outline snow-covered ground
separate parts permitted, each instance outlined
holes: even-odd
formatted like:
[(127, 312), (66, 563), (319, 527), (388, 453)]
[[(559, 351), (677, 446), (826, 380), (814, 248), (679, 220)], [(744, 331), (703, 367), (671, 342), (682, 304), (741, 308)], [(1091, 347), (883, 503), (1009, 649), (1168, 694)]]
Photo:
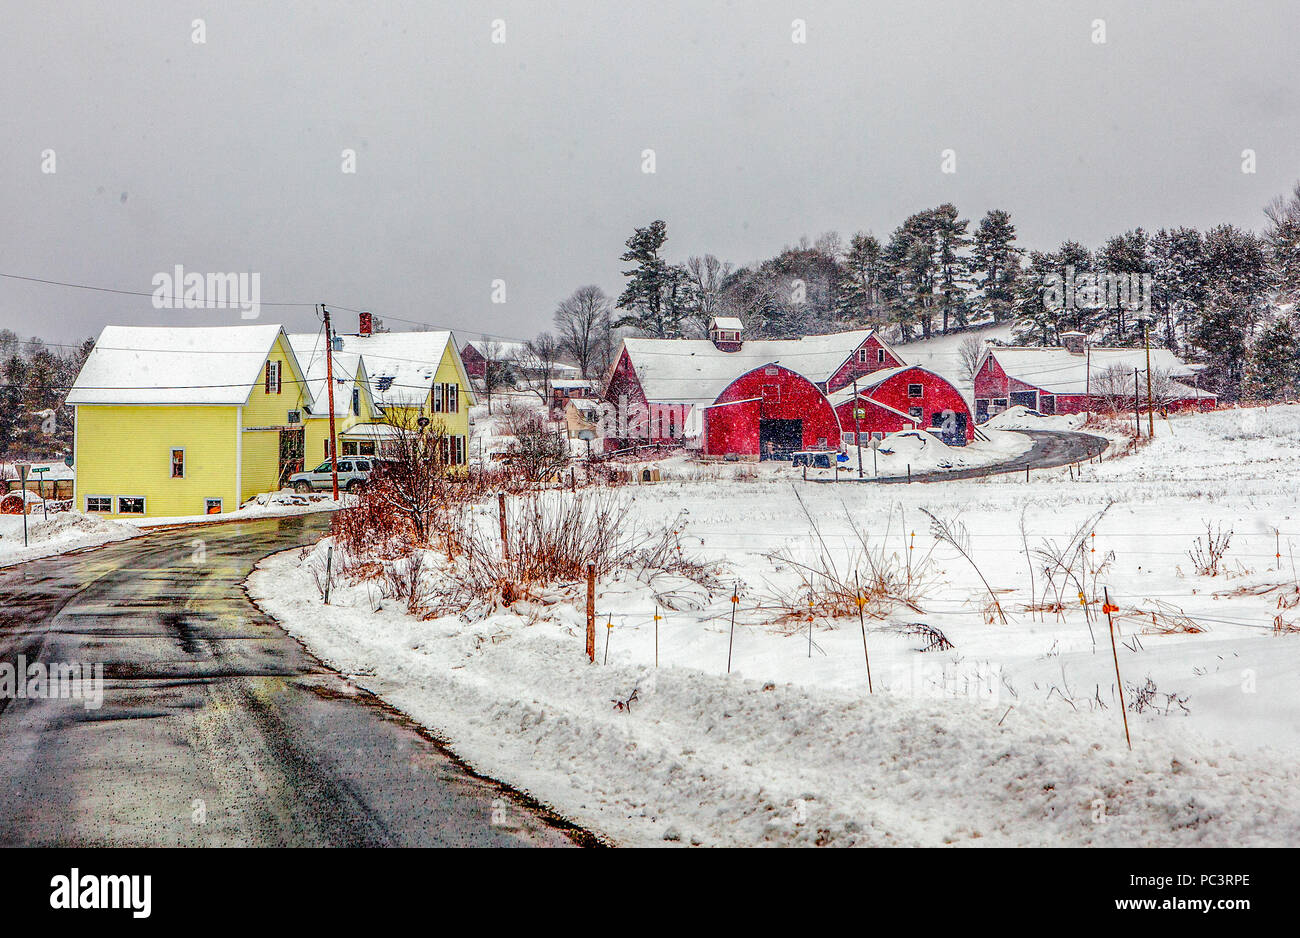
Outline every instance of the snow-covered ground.
[(137, 536), (141, 533), (137, 527), (121, 522), (70, 512), (51, 513), (47, 520), (39, 509), (27, 518), (27, 547), (24, 546), (23, 519), (20, 514), (0, 514), (0, 567)]
[[(478, 769), (507, 781), (619, 843), (1276, 845), (1300, 842), (1300, 632), (1300, 582), (1292, 556), (1300, 531), (1294, 494), (1300, 463), (1300, 406), (1173, 417), (1157, 425), (1157, 439), (1131, 456), (1021, 476), (897, 487), (805, 485), (790, 479), (682, 482), (627, 488), (625, 524), (639, 530), (674, 524), (688, 554), (724, 565), (724, 590), (628, 574), (599, 583), (597, 665), (584, 661), (582, 591), (577, 583), (469, 622), (455, 616), (418, 620), (379, 596), (374, 583), (336, 586), (330, 608), (321, 605), (308, 558), (293, 552), (269, 558), (249, 582), (250, 594), (322, 657), (436, 732)], [(853, 568), (858, 540), (850, 524), (865, 532), (868, 547), (914, 572), (918, 611), (898, 605), (865, 622), (874, 693), (868, 693), (863, 636), (855, 617), (799, 617), (781, 615), (803, 603), (800, 568), (825, 551), (841, 571)], [(1078, 534), (1085, 545), (1079, 587), (1057, 575), (1063, 611), (1034, 611), (1044, 594), (1045, 553)], [(1218, 576), (1198, 575), (1188, 554), (1209, 523), (1233, 534)], [(1126, 747), (1103, 594), (1115, 605), (1116, 644), (1134, 752)], [(933, 535), (922, 509), (965, 526), (965, 556)], [(926, 652), (915, 622), (938, 629), (954, 647)], [(730, 630), (730, 584), (740, 584), (734, 642)], [(821, 528), (813, 536), (796, 492)], [(1007, 616), (1002, 623), (983, 580)]]

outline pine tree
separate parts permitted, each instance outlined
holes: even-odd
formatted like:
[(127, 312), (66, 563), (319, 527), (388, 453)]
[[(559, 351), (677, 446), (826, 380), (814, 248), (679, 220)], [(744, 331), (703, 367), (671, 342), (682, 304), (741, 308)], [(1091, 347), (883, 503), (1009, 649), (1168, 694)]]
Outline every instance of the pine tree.
[(1280, 302), (1294, 304), (1300, 303), (1300, 183), (1297, 183), (1290, 196), (1277, 198), (1264, 210), (1270, 222), (1265, 234), (1268, 249), (1271, 272)]
[(1259, 336), (1251, 349), (1247, 368), (1244, 396), (1249, 399), (1270, 401), (1294, 399), (1300, 386), (1300, 335), (1297, 335), (1293, 316), (1288, 314), (1277, 317)]
[(658, 338), (674, 338), (682, 336), (682, 320), (685, 314), (689, 289), (687, 274), (681, 267), (669, 264), (659, 254), (667, 238), (665, 221), (657, 220), (643, 228), (637, 228), (626, 244), (627, 250), (620, 259), (636, 265), (622, 273), (630, 279), (615, 306), (628, 312), (614, 323), (616, 328), (631, 327)]
[(1022, 250), (1014, 246), (1015, 230), (1008, 212), (994, 209), (989, 211), (981, 221), (974, 235), (972, 255), (973, 267), (980, 272), (979, 291), (973, 299), (974, 308), (979, 314), (990, 317), (996, 322), (1003, 322), (1013, 318)]
[(849, 247), (842, 260), (842, 274), (837, 312), (840, 318), (852, 324), (883, 326), (883, 281), (886, 276), (884, 250), (879, 240), (873, 234), (860, 232), (852, 237)]
[(943, 334), (948, 334), (953, 320), (961, 327), (968, 323), (968, 295), (971, 287), (968, 262), (962, 253), (971, 243), (966, 233), (969, 225), (969, 219), (959, 219), (956, 207), (950, 203), (945, 203), (932, 211), (935, 240), (935, 263)]

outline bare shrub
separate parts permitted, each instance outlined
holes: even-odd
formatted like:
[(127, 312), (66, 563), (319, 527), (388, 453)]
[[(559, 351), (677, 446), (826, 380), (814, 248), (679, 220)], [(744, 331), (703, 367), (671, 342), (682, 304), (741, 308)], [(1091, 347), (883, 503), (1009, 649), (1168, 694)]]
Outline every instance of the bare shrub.
[(458, 579), (468, 605), (488, 599), (507, 605), (535, 594), (537, 587), (585, 581), (588, 565), (594, 566), (597, 577), (607, 576), (617, 570), (628, 570), (644, 578), (656, 573), (673, 572), (708, 585), (715, 585), (711, 565), (695, 563), (682, 553), (679, 530), (671, 527), (641, 533), (625, 522), (628, 504), (614, 492), (587, 489), (576, 493), (542, 492), (512, 499), (507, 518), (507, 550), (503, 553), (499, 535), (483, 525), (468, 524), (464, 533), (466, 548)]
[(418, 616), (424, 612), (429, 590), (424, 578), (425, 566), (425, 553), (421, 550), (414, 550), (405, 558), (383, 563), (382, 574), (381, 594), (386, 598), (405, 601), (408, 613)]
[(512, 407), (507, 415), (507, 424), (513, 440), (507, 450), (506, 461), (516, 473), (529, 482), (536, 483), (557, 479), (570, 462), (569, 445), (567, 439), (561, 430), (551, 427), (544, 418), (543, 412)]
[(1142, 623), (1142, 634), (1198, 634), (1209, 631), (1208, 626), (1198, 622), (1173, 605), (1159, 600), (1154, 600), (1150, 602), (1157, 608), (1145, 610), (1134, 610), (1130, 613), (1116, 618), (1135, 619)]
[(930, 551), (917, 560), (911, 557), (912, 547), (903, 531), (902, 556), (888, 547), (893, 510), (882, 534), (874, 539), (853, 521), (846, 507), (845, 514), (858, 545), (837, 555), (827, 544), (816, 519), (796, 489), (795, 496), (809, 527), (816, 550), (811, 559), (801, 560), (788, 549), (764, 555), (774, 563), (792, 568), (800, 578), (800, 586), (793, 590), (774, 589), (764, 604), (780, 613), (777, 621), (806, 618), (809, 614), (829, 618), (856, 616), (861, 599), (863, 614), (879, 620), (900, 607), (922, 613), (920, 604), (931, 582)]
[(1161, 692), (1152, 678), (1148, 674), (1142, 686), (1131, 683), (1126, 685), (1128, 697), (1128, 708), (1137, 713), (1153, 712), (1162, 715), (1169, 715), (1176, 705), (1185, 715), (1191, 712), (1186, 704), (1190, 696)]
[(951, 650), (955, 647), (942, 631), (937, 628), (926, 623), (914, 622), (891, 626), (889, 630), (902, 634), (921, 638), (924, 643), (918, 650), (923, 653), (934, 651), (940, 651)]
[(936, 541), (949, 544), (969, 563), (981, 580), (989, 597), (992, 607), (1002, 624), (1006, 624), (1007, 620), (999, 599), (974, 560), (968, 532), (963, 524), (956, 519), (944, 520), (924, 509), (920, 510), (931, 520), (931, 533)]
[(1224, 532), (1221, 525), (1216, 528), (1209, 521), (1205, 522), (1206, 534), (1204, 538), (1198, 537), (1188, 555), (1192, 561), (1197, 574), (1212, 577), (1219, 575), (1224, 557), (1229, 548), (1233, 531), (1230, 529)]

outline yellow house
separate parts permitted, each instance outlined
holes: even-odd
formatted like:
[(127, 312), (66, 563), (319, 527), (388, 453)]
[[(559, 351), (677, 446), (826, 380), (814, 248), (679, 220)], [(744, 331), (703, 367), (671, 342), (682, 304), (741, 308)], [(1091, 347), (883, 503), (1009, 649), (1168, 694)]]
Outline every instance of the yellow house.
[(66, 399), (75, 409), (74, 450), (74, 505), (84, 512), (122, 518), (200, 515), (232, 511), (255, 494), (279, 489), (289, 474), (302, 469), (306, 450), (306, 415), (313, 400), (302, 369), (281, 325), (226, 327), (105, 327)]
[(450, 331), (436, 331), (370, 334), (367, 319), (363, 314), (361, 333), (337, 336), (344, 354), (353, 354), (362, 360), (374, 397), (374, 405), (380, 414), (374, 421), (359, 420), (339, 436), (344, 453), (374, 451), (372, 447), (395, 428), (413, 428), (421, 417), (428, 418), (433, 426), (442, 428), (447, 438), (447, 461), (453, 465), (466, 465), (468, 461), (469, 409), (475, 402), (468, 377), (453, 335)]
[[(382, 420), (382, 413), (375, 404), (366, 365), (360, 355), (343, 349), (343, 337), (336, 336), (332, 357), (334, 373), (334, 414), (335, 432), (341, 444), (340, 455), (371, 454), (375, 452), (373, 444), (359, 443), (357, 437), (367, 437), (367, 428)], [(325, 381), (327, 358), (323, 333), (309, 334), (290, 334), (288, 339), (305, 374), (311, 398), (304, 415), (306, 468), (315, 467), (330, 456), (329, 435), (329, 388)], [(363, 428), (354, 434), (352, 429), (359, 426)]]

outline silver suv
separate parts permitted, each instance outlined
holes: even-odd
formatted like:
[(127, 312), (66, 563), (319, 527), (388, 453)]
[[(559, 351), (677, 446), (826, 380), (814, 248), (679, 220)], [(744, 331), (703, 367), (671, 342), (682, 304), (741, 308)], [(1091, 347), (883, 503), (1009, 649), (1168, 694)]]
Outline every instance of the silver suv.
[[(340, 457), (337, 464), (339, 487), (349, 492), (356, 492), (368, 482), (377, 461), (370, 457)], [(313, 469), (291, 475), (287, 483), (297, 492), (305, 494), (317, 490), (332, 490), (332, 469), (330, 459)]]

